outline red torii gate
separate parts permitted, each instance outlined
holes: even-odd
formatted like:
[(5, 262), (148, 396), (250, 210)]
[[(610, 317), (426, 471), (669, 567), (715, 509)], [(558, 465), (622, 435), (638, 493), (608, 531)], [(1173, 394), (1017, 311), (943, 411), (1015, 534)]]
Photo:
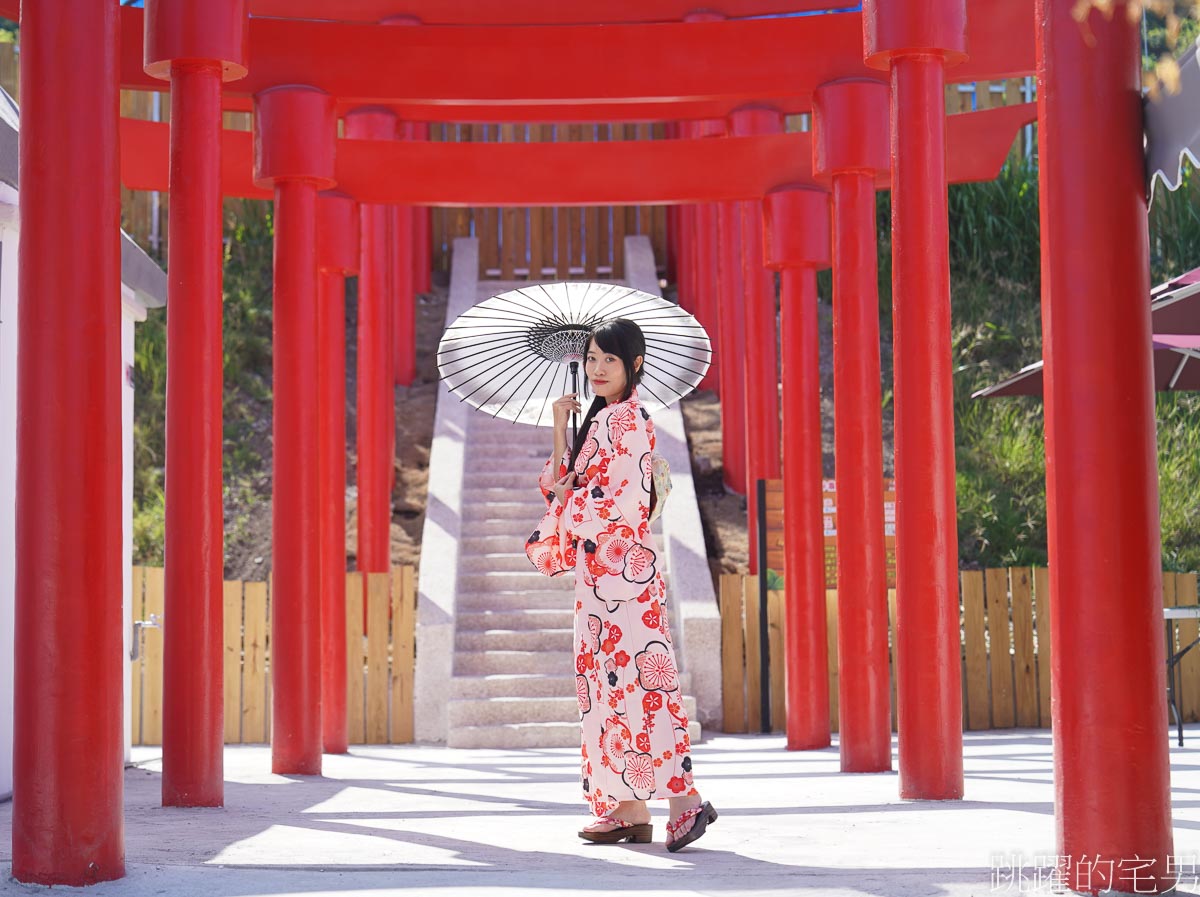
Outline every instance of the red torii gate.
[[(1054, 627), (1056, 802), (1060, 855), (1138, 857), (1161, 864), (1138, 880), (1172, 883), (1162, 645), (1158, 637), (1159, 554), (1148, 309), (1120, 298), (1143, 287), (1147, 272), (1136, 32), (1121, 16), (1090, 19), (1091, 48), (1070, 15), (1074, 0), (944, 0), (920, 5), (867, 0), (862, 14), (682, 22), (678, 3), (647, 3), (628, 22), (580, 12), (565, 23), (522, 29), (512, 18), (559, 22), (544, 2), (487, 10), (500, 24), (479, 24), (464, 4), (461, 26), (430, 29), (248, 17), (243, 0), (219, 3), (149, 1), (146, 13), (91, 0), (21, 8), (21, 77), (26, 97), (21, 133), (23, 237), (19, 281), (40, 302), (24, 303), (20, 325), (14, 876), (23, 881), (78, 884), (122, 875), (117, 479), (115, 433), (118, 86), (160, 90), (171, 77), (173, 208), (190, 202), (195, 216), (172, 223), (171, 313), (195, 326), (177, 337), (169, 371), (168, 453), (180, 470), (180, 445), (192, 438), (197, 475), (188, 492), (168, 482), (168, 577), (178, 574), (167, 650), (196, 664), (186, 677), (168, 672), (173, 717), (164, 746), (164, 803), (220, 803), (220, 651), (194, 650), (220, 633), (220, 109), (256, 111), (255, 182), (276, 192), (275, 769), (280, 772), (319, 772), (321, 753), (317, 395), (317, 270), (350, 270), (344, 254), (318, 252), (318, 189), (335, 185), (365, 206), (412, 201), (402, 185), (380, 196), (339, 168), (357, 153), (417, 153), (436, 148), (372, 132), (373, 140), (336, 140), (336, 116), (391, 115), (395, 120), (730, 120), (734, 134), (770, 130), (737, 111), (769, 105), (772, 116), (812, 109), (816, 90), (830, 87), (825, 116), (852, 100), (833, 88), (847, 80), (890, 75), (899, 572), (898, 678), (901, 796), (938, 800), (962, 797), (946, 218), (947, 122), (942, 97), (947, 66), (958, 79), (995, 78), (1034, 70), (1033, 38), (1038, 37), (1052, 607), (1075, 631)], [(823, 263), (821, 205), (811, 183), (786, 177), (786, 168), (747, 195), (700, 192), (660, 202), (720, 202), (719, 226), (733, 228), (754, 252), (760, 219), (731, 207), (769, 194), (773, 231), (763, 260), (785, 270), (785, 304), (812, 305), (811, 269)], [(817, 172), (834, 180), (833, 259), (864, 255), (863, 185), (881, 166), (877, 142), (860, 157), (819, 156)], [(805, 747), (829, 710), (797, 702), (789, 718), (789, 747)], [(723, 259), (718, 315), (724, 321), (740, 265), (744, 282), (762, 267), (743, 254)], [(862, 725), (863, 760), (842, 755), (846, 768), (878, 768), (877, 704)], [(390, 252), (363, 228), (362, 278), (387, 277)], [(693, 152), (721, 154), (741, 140), (764, 146), (796, 135), (696, 138)], [(776, 383), (758, 367), (746, 387), (747, 414), (762, 417), (762, 386)], [(864, 489), (860, 533), (863, 557), (874, 558), (870, 488)], [(519, 44), (564, 76), (506, 64)], [(1125, 345), (1127, 364), (1120, 376), (1088, 348)], [(714, 319), (724, 366), (738, 368), (744, 342), (730, 343)], [(189, 494), (204, 538), (180, 537)], [(752, 433), (748, 462), (769, 465), (775, 453)], [(834, 292), (871, 290), (842, 270)], [(788, 597), (800, 620), (813, 597), (797, 589)], [(746, 0), (726, 5), (733, 15), (775, 6)], [(1122, 748), (1104, 755), (1090, 749), (1097, 732)], [(1074, 375), (1092, 384), (1085, 401), (1070, 393)], [(869, 429), (872, 411), (865, 393), (855, 418)], [(365, 0), (347, 7), (355, 16), (383, 12)], [(1096, 251), (1080, 254), (1050, 250), (1086, 241)], [(861, 613), (878, 626), (868, 583)], [(778, 224), (809, 235), (777, 243)], [(627, 57), (639, 65), (612, 67), (588, 62)], [(449, 70), (430, 61), (450, 55), (463, 63)], [(296, 8), (250, 2), (252, 12)], [(1093, 660), (1095, 634), (1110, 651)], [(1089, 887), (1122, 885), (1093, 874)], [(809, 438), (797, 463), (812, 465)], [(313, 0), (308, 15), (336, 8)], [(1105, 570), (1092, 565), (1096, 555), (1114, 559)], [(87, 452), (69, 450), (92, 433)]]

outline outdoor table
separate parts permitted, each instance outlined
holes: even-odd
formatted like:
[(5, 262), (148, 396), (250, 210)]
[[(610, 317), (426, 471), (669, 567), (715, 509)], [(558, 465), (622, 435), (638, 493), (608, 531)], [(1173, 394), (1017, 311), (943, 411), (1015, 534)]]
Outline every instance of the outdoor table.
[(1177, 619), (1200, 618), (1200, 605), (1168, 607), (1163, 608), (1166, 634), (1167, 672), (1167, 684), (1169, 705), (1177, 726), (1179, 746), (1183, 746), (1183, 733), (1182, 716), (1178, 693), (1173, 684), (1178, 667), (1184, 655), (1200, 642), (1200, 636), (1176, 651), (1173, 650), (1174, 644), (1171, 621)]

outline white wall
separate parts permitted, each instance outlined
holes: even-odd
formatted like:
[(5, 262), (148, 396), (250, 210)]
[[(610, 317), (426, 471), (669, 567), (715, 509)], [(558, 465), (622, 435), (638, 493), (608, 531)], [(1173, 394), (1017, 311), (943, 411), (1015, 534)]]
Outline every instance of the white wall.
[[(17, 363), (17, 259), (19, 228), (16, 192), (0, 183), (0, 799), (11, 796), (13, 772), (12, 763), (14, 676), (15, 530)], [(124, 740), (126, 761), (130, 760), (130, 692), (131, 604), (133, 444), (133, 391), (132, 376), (135, 322), (145, 320), (146, 312), (131, 289), (122, 287), (122, 399), (123, 609), (124, 705), (125, 709)]]
[(18, 223), (15, 192), (6, 185), (0, 185), (0, 798), (10, 796), (12, 790), (13, 676), (15, 585), (15, 497), (16, 477), (17, 269)]
[(145, 321), (146, 311), (136, 299), (132, 290), (122, 286), (122, 315), (121, 336), (122, 374), (121, 403), (122, 425), (122, 531), (123, 582), (122, 615), (123, 624), (124, 692), (123, 702), (124, 712), (124, 756), (127, 763), (131, 761), (131, 667), (130, 654), (132, 646), (132, 575), (133, 459), (133, 433), (134, 391), (132, 374), (134, 359), (135, 322)]

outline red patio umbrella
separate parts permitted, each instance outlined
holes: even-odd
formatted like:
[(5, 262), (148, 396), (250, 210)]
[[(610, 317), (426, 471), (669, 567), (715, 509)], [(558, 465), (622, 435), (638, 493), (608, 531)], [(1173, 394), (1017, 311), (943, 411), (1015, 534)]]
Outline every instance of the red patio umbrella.
[[(1157, 391), (1200, 391), (1200, 267), (1155, 287), (1150, 293), (1152, 316), (1154, 355), (1154, 380)], [(1042, 370), (1044, 362), (1039, 360), (996, 384), (973, 393), (972, 398), (1026, 395), (1043, 395)]]

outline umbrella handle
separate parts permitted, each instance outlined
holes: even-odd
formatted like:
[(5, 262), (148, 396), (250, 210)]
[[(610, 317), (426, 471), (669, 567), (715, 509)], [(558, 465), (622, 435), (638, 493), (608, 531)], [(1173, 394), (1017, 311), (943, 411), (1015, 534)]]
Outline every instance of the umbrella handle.
[[(570, 370), (572, 378), (572, 392), (578, 394), (578, 361), (570, 361)], [(572, 419), (572, 447), (577, 440), (578, 428), (578, 419), (577, 412), (572, 411), (571, 415)]]

